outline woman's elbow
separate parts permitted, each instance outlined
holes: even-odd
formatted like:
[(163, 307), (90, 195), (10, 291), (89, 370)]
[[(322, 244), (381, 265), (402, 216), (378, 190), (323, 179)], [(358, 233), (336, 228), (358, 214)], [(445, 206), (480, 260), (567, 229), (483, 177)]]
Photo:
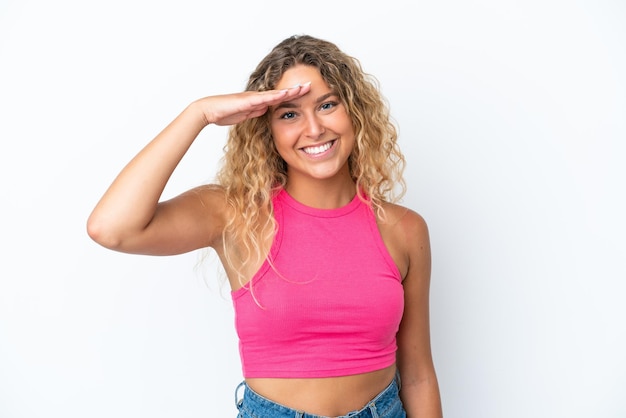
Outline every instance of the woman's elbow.
[(94, 241), (104, 247), (109, 249), (116, 250), (121, 247), (121, 239), (117, 234), (113, 233), (112, 229), (108, 223), (99, 217), (92, 214), (87, 221), (86, 228), (88, 236)]

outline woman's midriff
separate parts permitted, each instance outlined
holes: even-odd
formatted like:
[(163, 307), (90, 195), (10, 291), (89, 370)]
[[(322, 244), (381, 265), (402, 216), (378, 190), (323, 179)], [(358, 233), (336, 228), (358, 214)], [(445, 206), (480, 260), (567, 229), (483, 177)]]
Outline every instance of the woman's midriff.
[(372, 372), (356, 375), (325, 378), (252, 378), (246, 379), (247, 385), (258, 394), (272, 401), (296, 410), (305, 411), (312, 414), (331, 417), (343, 415), (362, 408), (372, 399), (386, 388), (395, 377), (396, 365)]

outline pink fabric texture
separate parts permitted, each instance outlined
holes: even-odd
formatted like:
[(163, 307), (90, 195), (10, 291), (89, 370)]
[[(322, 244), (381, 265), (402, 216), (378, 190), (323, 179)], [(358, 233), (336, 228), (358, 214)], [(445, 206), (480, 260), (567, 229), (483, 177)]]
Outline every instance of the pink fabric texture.
[(394, 363), (397, 348), (396, 337), (404, 306), (403, 288), (400, 274), (382, 240), (372, 209), (356, 196), (348, 205), (332, 210), (311, 208), (296, 201), (282, 189), (273, 199), (274, 211), (278, 229), (270, 253), (271, 263), (266, 260), (249, 284), (232, 293), (243, 373), (244, 377), (297, 378), (331, 377), (364, 373), (388, 367)]

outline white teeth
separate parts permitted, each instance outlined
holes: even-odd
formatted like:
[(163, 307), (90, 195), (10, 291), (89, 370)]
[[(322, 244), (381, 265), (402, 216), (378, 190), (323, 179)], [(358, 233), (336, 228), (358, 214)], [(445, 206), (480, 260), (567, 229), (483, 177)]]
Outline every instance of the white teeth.
[(333, 142), (329, 142), (323, 145), (313, 147), (309, 147), (303, 148), (304, 152), (310, 155), (313, 155), (321, 153), (331, 148)]

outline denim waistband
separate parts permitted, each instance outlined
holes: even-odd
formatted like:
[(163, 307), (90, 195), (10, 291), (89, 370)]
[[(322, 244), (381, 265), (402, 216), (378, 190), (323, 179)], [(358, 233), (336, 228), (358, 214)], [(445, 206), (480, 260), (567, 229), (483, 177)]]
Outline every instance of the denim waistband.
[[(235, 401), (241, 418), (325, 418), (320, 416), (293, 409), (270, 400), (253, 391), (244, 381), (238, 385), (235, 391)], [(337, 418), (397, 418), (406, 416), (399, 397), (399, 390), (401, 386), (399, 375), (397, 373), (395, 379), (382, 391), (377, 395), (362, 408)], [(244, 388), (243, 397), (239, 398), (240, 388)]]

